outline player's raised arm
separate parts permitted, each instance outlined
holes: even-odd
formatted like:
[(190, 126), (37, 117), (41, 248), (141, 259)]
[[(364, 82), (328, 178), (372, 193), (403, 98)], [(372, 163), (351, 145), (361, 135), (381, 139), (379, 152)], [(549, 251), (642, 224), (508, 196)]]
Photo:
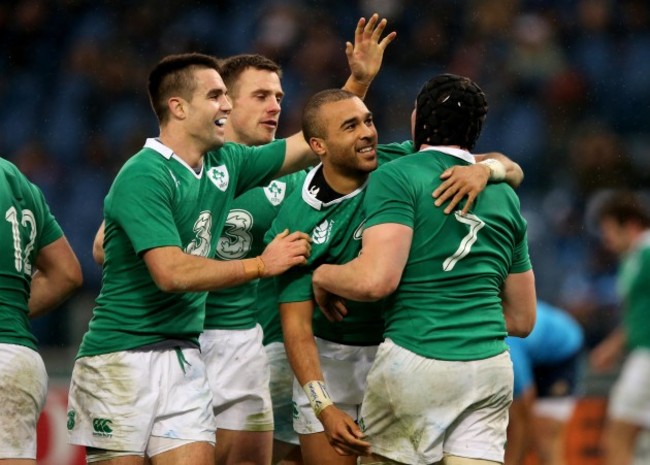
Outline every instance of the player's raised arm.
[(387, 47), (395, 38), (398, 33), (394, 31), (381, 38), (388, 21), (384, 18), (379, 21), (379, 16), (375, 12), (368, 21), (362, 17), (358, 22), (355, 31), (354, 44), (347, 42), (345, 50), (351, 74), (343, 88), (353, 93), (363, 99), (371, 83), (380, 70), (384, 53)]
[[(356, 26), (354, 44), (346, 42), (346, 54), (351, 73), (343, 88), (363, 99), (371, 83), (380, 70), (384, 52), (389, 44), (396, 38), (396, 32), (392, 32), (381, 38), (388, 22), (385, 18), (380, 20), (378, 15), (374, 13), (369, 20), (361, 18)], [(301, 132), (286, 138), (286, 157), (278, 176), (288, 174), (318, 163), (318, 159), (310, 149)]]

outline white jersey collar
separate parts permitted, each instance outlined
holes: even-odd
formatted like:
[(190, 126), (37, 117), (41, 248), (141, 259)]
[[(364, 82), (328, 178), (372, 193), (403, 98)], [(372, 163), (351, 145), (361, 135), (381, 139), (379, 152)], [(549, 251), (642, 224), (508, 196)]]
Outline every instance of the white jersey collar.
[(430, 146), (423, 148), (419, 151), (437, 151), (442, 152), (455, 157), (459, 158), (472, 164), (476, 164), (474, 156), (469, 152), (463, 149), (455, 148), (447, 146)]
[(197, 179), (201, 179), (204, 169), (204, 164), (202, 164), (201, 169), (198, 173), (186, 162), (181, 158), (173, 152), (173, 150), (165, 145), (157, 138), (147, 138), (144, 147), (155, 151), (168, 160), (173, 158), (188, 169)]

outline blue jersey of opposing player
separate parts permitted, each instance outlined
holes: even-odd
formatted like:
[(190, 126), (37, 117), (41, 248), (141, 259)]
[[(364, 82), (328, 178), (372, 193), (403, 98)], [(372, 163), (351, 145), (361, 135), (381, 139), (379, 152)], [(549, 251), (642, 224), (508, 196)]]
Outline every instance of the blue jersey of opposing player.
[(575, 387), (577, 364), (577, 358), (583, 346), (584, 338), (583, 329), (568, 313), (545, 302), (537, 301), (537, 317), (534, 329), (527, 338), (509, 337), (505, 339), (509, 346), (514, 369), (514, 398), (518, 397), (535, 382), (539, 397), (559, 397), (572, 394)]

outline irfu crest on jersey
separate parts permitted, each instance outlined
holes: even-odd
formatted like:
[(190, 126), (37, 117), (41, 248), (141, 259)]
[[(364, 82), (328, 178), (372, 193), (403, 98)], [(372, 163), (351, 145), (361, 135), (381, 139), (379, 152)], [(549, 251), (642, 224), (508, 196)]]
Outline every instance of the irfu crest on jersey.
[(286, 183), (279, 181), (272, 181), (268, 186), (263, 189), (266, 196), (270, 203), (274, 206), (279, 205), (284, 199), (286, 191)]
[(217, 188), (225, 192), (228, 186), (229, 182), (229, 174), (226, 165), (221, 165), (219, 166), (210, 168), (207, 173), (208, 177)]
[(329, 239), (331, 234), (331, 230), (334, 222), (329, 220), (325, 220), (313, 229), (311, 236), (312, 240), (315, 244), (322, 244), (326, 243)]

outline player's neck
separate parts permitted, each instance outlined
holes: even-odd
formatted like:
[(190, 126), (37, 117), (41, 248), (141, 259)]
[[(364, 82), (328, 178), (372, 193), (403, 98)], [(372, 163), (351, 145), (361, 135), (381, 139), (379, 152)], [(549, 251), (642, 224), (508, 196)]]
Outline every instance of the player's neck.
[(192, 168), (196, 169), (201, 167), (205, 153), (192, 138), (188, 135), (169, 130), (161, 129), (160, 135), (159, 139), (163, 144), (171, 149), (174, 153), (176, 155), (184, 161)]
[(339, 172), (326, 165), (323, 165), (322, 172), (325, 180), (330, 187), (335, 191), (343, 195), (349, 194), (360, 188), (365, 182), (367, 178), (367, 173), (352, 174)]

